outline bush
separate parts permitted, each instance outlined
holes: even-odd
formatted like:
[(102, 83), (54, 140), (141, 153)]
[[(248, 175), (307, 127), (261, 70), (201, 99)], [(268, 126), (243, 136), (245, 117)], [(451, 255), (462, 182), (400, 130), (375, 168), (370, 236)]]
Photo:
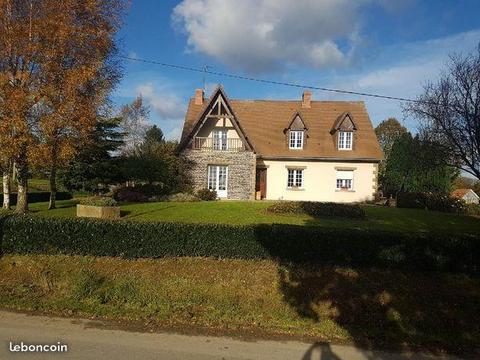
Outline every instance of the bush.
[(291, 201), (281, 201), (283, 202), (278, 202), (268, 207), (266, 211), (277, 214), (305, 214), (316, 217), (344, 217), (348, 218), (361, 219), (365, 218), (365, 212), (358, 204), (347, 204), (328, 202)]
[(113, 192), (113, 198), (118, 201), (123, 202), (147, 202), (149, 198), (144, 194), (139, 191), (135, 190), (137, 189), (133, 187), (122, 187), (115, 189)]
[(141, 184), (133, 187), (134, 190), (138, 192), (143, 194), (149, 198), (155, 196), (159, 196), (166, 195), (170, 194), (170, 190), (166, 187), (162, 185), (156, 184)]
[(204, 201), (212, 201), (217, 199), (217, 194), (215, 190), (211, 190), (206, 188), (204, 189), (198, 190), (198, 192), (196, 194), (197, 198)]
[[(29, 203), (48, 202), (50, 198), (50, 193), (48, 192), (29, 192), (28, 195), (28, 199)], [(56, 200), (69, 200), (73, 198), (72, 194), (68, 192), (57, 192), (56, 195)], [(16, 204), (17, 200), (17, 195), (16, 193), (12, 193), (11, 195), (10, 193), (10, 200), (11, 204)], [(4, 203), (3, 202), (3, 194), (0, 194), (0, 202)]]
[(480, 274), (480, 244), (478, 237), (464, 234), (407, 233), (347, 228), (325, 228), (317, 226), (303, 226), (276, 224), (261, 224), (241, 226), (210, 224), (156, 223), (124, 221), (120, 222), (71, 218), (55, 218), (20, 216), (0, 216), (0, 250), (5, 253), (27, 254), (31, 253), (106, 256), (120, 256), (126, 258), (148, 258), (190, 256), (254, 259), (275, 259), (285, 262), (303, 262), (320, 265), (397, 268), (413, 271), (436, 270)]
[(193, 194), (187, 193), (178, 193), (170, 195), (159, 198), (159, 201), (184, 202), (195, 202), (200, 200), (198, 197)]
[(466, 204), (466, 214), (473, 216), (480, 216), (480, 204)]
[(97, 196), (95, 197), (91, 197), (85, 198), (80, 201), (80, 204), (90, 206), (116, 206), (118, 205), (116, 200), (110, 197), (107, 197)]
[(405, 192), (397, 194), (397, 207), (402, 208), (412, 208), (433, 210), (452, 213), (466, 213), (466, 208), (465, 203), (461, 200), (444, 194), (432, 193)]

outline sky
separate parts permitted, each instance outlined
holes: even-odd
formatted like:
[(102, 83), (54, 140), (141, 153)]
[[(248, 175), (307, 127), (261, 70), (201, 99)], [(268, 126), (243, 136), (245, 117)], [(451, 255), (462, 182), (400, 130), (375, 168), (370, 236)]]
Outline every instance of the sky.
[[(409, 98), (418, 96), (427, 82), (436, 80), (445, 68), (449, 55), (456, 53), (472, 53), (480, 44), (480, 0), (474, 0), (271, 0), (132, 0), (125, 17), (125, 22), (118, 35), (120, 54), (125, 56), (209, 70), (308, 86), (325, 87)], [(168, 139), (179, 139), (187, 105), (196, 88), (205, 88), (207, 97), (219, 83), (223, 86), (229, 98), (250, 99), (301, 99), (302, 89), (252, 82), (181, 70), (128, 60), (123, 60), (124, 76), (111, 97), (118, 107), (133, 101), (140, 94), (151, 108), (150, 122), (161, 127)], [(364, 100), (374, 126), (389, 117), (395, 117), (414, 133), (419, 123), (403, 114), (401, 102), (356, 96), (314, 91), (313, 100)]]

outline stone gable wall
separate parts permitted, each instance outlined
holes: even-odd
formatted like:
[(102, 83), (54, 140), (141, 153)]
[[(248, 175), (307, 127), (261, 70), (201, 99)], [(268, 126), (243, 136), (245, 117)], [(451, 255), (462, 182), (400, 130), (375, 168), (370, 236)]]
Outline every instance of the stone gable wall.
[(186, 157), (191, 163), (190, 175), (193, 188), (196, 191), (207, 187), (207, 169), (208, 165), (228, 165), (228, 176), (227, 199), (246, 200), (254, 200), (255, 190), (256, 155), (250, 151), (217, 151), (213, 150), (209, 151), (187, 149), (182, 152), (182, 156)]

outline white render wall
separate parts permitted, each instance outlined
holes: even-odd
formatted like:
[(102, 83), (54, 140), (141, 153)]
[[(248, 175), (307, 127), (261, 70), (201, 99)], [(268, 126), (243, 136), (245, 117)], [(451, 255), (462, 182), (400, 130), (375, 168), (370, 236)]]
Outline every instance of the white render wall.
[[(266, 199), (271, 200), (291, 200), (314, 201), (343, 202), (360, 202), (372, 200), (377, 189), (377, 173), (378, 165), (374, 163), (319, 162), (266, 160), (262, 162), (267, 168), (267, 180)], [(344, 191), (336, 190), (336, 169), (353, 169), (353, 191)], [(304, 174), (303, 189), (287, 189), (287, 168), (294, 168), (296, 167), (304, 169)]]

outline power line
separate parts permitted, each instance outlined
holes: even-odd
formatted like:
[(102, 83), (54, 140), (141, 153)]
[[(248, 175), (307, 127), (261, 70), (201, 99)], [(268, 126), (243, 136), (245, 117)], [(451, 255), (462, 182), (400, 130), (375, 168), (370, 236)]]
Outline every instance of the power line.
[(424, 101), (414, 99), (399, 97), (377, 94), (352, 91), (339, 89), (292, 83), (251, 77), (228, 73), (218, 72), (208, 70), (208, 67), (204, 67), (203, 69), (157, 61), (125, 56), (119, 56), (119, 57), (127, 60), (157, 65), (182, 70), (201, 73), (230, 78), (256, 82), (276, 85), (315, 90), (337, 93), (354, 95), (377, 98), (390, 100), (394, 100), (407, 102), (424, 103)]

